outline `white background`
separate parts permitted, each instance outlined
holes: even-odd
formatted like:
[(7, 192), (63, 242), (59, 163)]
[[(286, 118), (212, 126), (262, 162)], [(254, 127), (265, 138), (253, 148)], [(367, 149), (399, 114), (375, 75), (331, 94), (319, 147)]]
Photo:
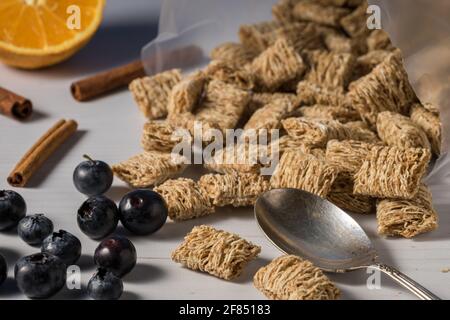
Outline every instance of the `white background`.
[[(33, 100), (36, 114), (28, 121), (23, 124), (0, 115), (0, 189), (10, 189), (6, 182), (7, 175), (21, 156), (36, 140), (44, 132), (60, 118), (73, 119), (79, 121), (79, 131), (76, 136), (52, 157), (32, 180), (28, 188), (17, 190), (26, 198), (29, 214), (44, 213), (52, 219), (57, 229), (64, 229), (77, 235), (83, 243), (83, 255), (79, 263), (83, 271), (83, 286), (95, 269), (91, 258), (98, 243), (89, 239), (80, 232), (76, 223), (76, 211), (85, 198), (74, 189), (72, 182), (72, 172), (85, 153), (112, 164), (125, 159), (140, 151), (139, 141), (144, 119), (138, 111), (129, 93), (125, 91), (87, 103), (79, 103), (73, 100), (69, 92), (70, 82), (85, 76), (137, 58), (141, 47), (156, 35), (159, 1), (144, 0), (132, 1), (109, 0), (103, 25), (91, 43), (72, 59), (60, 65), (40, 71), (23, 71), (0, 66), (0, 85), (11, 89)], [(251, 209), (239, 209), (227, 208), (207, 218), (177, 224), (169, 222), (156, 234), (146, 237), (134, 237), (119, 227), (118, 233), (127, 235), (136, 245), (139, 259), (136, 269), (125, 278), (125, 299), (255, 299), (265, 298), (252, 286), (252, 277), (256, 270), (280, 254), (262, 235), (255, 223)], [(444, 273), (440, 270), (450, 267), (450, 221), (447, 208), (437, 206), (441, 217), (440, 230), (413, 240), (383, 239), (376, 234), (375, 216), (360, 216), (356, 217), (373, 240), (383, 262), (394, 265), (443, 298), (450, 298), (450, 273)], [(170, 252), (181, 242), (184, 235), (196, 224), (207, 224), (236, 233), (262, 246), (261, 256), (249, 265), (242, 277), (232, 283), (214, 277), (184, 269), (170, 260)], [(414, 299), (411, 295), (386, 278), (382, 278), (382, 289), (369, 291), (365, 285), (367, 276), (363, 271), (341, 275), (330, 275), (342, 291), (344, 299)], [(22, 256), (36, 252), (37, 248), (29, 247), (13, 233), (0, 233), (0, 253), (7, 258), (9, 265), (9, 279), (0, 289), (0, 299), (14, 299), (23, 298), (13, 281), (13, 263)], [(117, 201), (130, 189), (116, 179), (108, 196)], [(60, 299), (86, 298), (82, 291), (64, 290), (54, 298)]]

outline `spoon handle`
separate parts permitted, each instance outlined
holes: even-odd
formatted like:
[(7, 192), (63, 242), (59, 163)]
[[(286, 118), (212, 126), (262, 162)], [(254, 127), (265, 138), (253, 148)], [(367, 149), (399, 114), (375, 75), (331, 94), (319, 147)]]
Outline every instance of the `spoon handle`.
[(387, 265), (380, 263), (370, 266), (370, 268), (379, 270), (384, 273), (403, 286), (409, 290), (422, 300), (442, 300), (427, 289), (398, 270), (394, 268)]

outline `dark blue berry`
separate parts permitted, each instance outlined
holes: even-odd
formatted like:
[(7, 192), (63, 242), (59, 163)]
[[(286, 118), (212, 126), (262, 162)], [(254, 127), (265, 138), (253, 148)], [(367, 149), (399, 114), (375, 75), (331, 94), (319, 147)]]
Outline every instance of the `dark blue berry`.
[(90, 159), (89, 157), (85, 156), (88, 160), (81, 163), (77, 166), (73, 174), (73, 180), (74, 184), (78, 191), (88, 196), (100, 195), (106, 192), (111, 187), (113, 180), (113, 173), (109, 165), (102, 161), (94, 160)]
[(154, 233), (162, 227), (167, 220), (168, 212), (167, 206), (163, 198), (156, 192), (149, 190), (137, 190), (131, 192), (124, 196), (119, 205), (119, 210), (120, 220), (124, 227), (131, 232), (138, 235), (146, 235)]
[(0, 287), (6, 279), (7, 277), (7, 271), (8, 271), (6, 259), (0, 254)]
[(67, 266), (71, 265), (77, 262), (81, 255), (81, 243), (79, 239), (70, 233), (61, 229), (60, 231), (53, 233), (44, 239), (41, 249), (42, 252), (50, 254), (56, 256), (62, 260)]
[(41, 299), (48, 298), (54, 295), (62, 289), (66, 282), (66, 266), (60, 259), (52, 255), (45, 253), (38, 253), (19, 259), (16, 264), (14, 272), (17, 285), (19, 288), (27, 297), (35, 299)]
[(123, 292), (123, 284), (122, 280), (111, 272), (103, 268), (99, 268), (96, 273), (90, 280), (88, 284), (87, 290), (88, 294), (92, 299), (97, 300), (118, 300), (121, 296)]
[(18, 225), (18, 234), (22, 240), (31, 245), (41, 245), (44, 239), (50, 235), (53, 231), (53, 224), (51, 220), (46, 217), (42, 214), (33, 215), (27, 216), (21, 220)]
[(78, 211), (77, 218), (78, 225), (83, 233), (93, 239), (101, 239), (111, 234), (116, 229), (119, 219), (117, 206), (113, 201), (103, 196), (94, 196), (85, 201), (79, 209)]
[(24, 199), (17, 193), (13, 191), (5, 190), (0, 190), (0, 231), (4, 230), (11, 229), (17, 226), (18, 222), (26, 215), (26, 205)]
[(96, 265), (114, 273), (117, 277), (122, 277), (131, 271), (136, 264), (137, 258), (136, 250), (132, 242), (124, 237), (115, 235), (102, 241), (95, 251), (94, 258)]

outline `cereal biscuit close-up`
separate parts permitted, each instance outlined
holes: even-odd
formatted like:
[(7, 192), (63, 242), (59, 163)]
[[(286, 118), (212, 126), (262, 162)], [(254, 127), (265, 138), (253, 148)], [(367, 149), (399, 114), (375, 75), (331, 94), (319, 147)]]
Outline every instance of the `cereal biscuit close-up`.
[(327, 162), (337, 167), (342, 171), (346, 172), (352, 175), (357, 173), (360, 169), (371, 149), (377, 145), (373, 144), (359, 141), (351, 140), (340, 141), (336, 140), (332, 140), (327, 143), (326, 154), (326, 158)]
[(347, 105), (348, 101), (346, 96), (341, 88), (328, 88), (313, 82), (307, 81), (300, 81), (297, 86), (297, 93), (300, 104), (305, 105), (321, 105), (340, 106)]
[(186, 235), (182, 244), (172, 252), (171, 257), (174, 262), (179, 263), (189, 269), (201, 271), (226, 280), (232, 280), (238, 278), (242, 273), (244, 268), (249, 262), (257, 257), (261, 250), (260, 247), (249, 242), (235, 234), (220, 230), (217, 230), (209, 226), (204, 225), (194, 227), (191, 232)]
[(175, 146), (179, 143), (183, 141), (188, 141), (186, 142), (193, 140), (190, 134), (183, 135), (181, 131), (179, 135), (177, 132), (177, 129), (169, 123), (165, 121), (148, 121), (144, 126), (142, 135), (141, 140), (141, 144), (142, 148), (146, 151), (150, 151), (171, 152)]
[(162, 184), (154, 188), (154, 191), (159, 193), (165, 200), (168, 207), (168, 214), (169, 218), (175, 221), (182, 221), (192, 219), (208, 215), (214, 212), (215, 210), (209, 198), (202, 193), (197, 183), (191, 179), (181, 178), (174, 180), (168, 180)]
[(313, 265), (310, 261), (292, 255), (290, 256), (282, 256), (273, 260), (272, 262), (258, 270), (254, 277), (253, 281), (256, 288), (264, 294), (268, 298), (274, 300), (335, 300), (339, 299), (340, 291), (321, 270)]
[(342, 123), (352, 122), (360, 120), (359, 113), (354, 109), (348, 106), (339, 106), (317, 105), (301, 107), (299, 111), (303, 117), (313, 119), (336, 120)]
[(349, 9), (345, 8), (329, 6), (324, 6), (319, 4), (313, 0), (304, 0), (306, 1), (301, 1), (294, 6), (293, 11), (293, 16), (298, 20), (314, 22), (320, 24), (333, 27), (340, 27), (340, 20), (351, 12)]
[(419, 104), (415, 104), (411, 109), (411, 115), (410, 115), (412, 122), (421, 128), (426, 134), (431, 144), (432, 149), (434, 154), (438, 156), (441, 154), (442, 136), (442, 124), (438, 114), (432, 112), (428, 110), (423, 106)]
[(389, 236), (400, 236), (406, 238), (412, 238), (420, 234), (426, 233), (435, 230), (438, 226), (438, 216), (432, 205), (432, 197), (427, 185), (421, 185), (417, 194), (412, 200), (390, 199), (380, 200), (377, 205), (378, 234)]
[(404, 148), (376, 146), (371, 149), (363, 163), (360, 169), (355, 176), (355, 181), (354, 194), (366, 195), (378, 198), (390, 198), (413, 199), (419, 190), (422, 178), (423, 178), (431, 158), (431, 152), (426, 149), (416, 148), (404, 149)]
[(175, 115), (186, 112), (191, 112), (198, 104), (202, 96), (205, 84), (207, 79), (205, 74), (202, 72), (197, 72), (190, 75), (183, 79), (177, 84), (173, 87), (171, 92), (169, 96), (167, 107), (167, 111), (169, 115)]

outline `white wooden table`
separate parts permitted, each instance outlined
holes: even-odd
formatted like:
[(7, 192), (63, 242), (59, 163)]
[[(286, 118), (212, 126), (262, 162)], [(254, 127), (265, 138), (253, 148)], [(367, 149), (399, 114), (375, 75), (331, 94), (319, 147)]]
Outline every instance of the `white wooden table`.
[[(97, 243), (83, 235), (76, 225), (76, 211), (86, 198), (76, 191), (72, 183), (72, 172), (85, 153), (112, 164), (125, 159), (141, 150), (139, 141), (144, 119), (138, 111), (129, 93), (125, 91), (88, 103), (81, 104), (73, 100), (69, 92), (69, 86), (72, 81), (90, 73), (137, 58), (139, 48), (155, 34), (159, 1), (133, 1), (133, 8), (122, 5), (123, 1), (113, 0), (108, 3), (104, 25), (91, 44), (70, 61), (55, 67), (35, 72), (22, 71), (0, 66), (0, 86), (5, 86), (32, 99), (35, 106), (35, 116), (29, 121), (23, 124), (0, 115), (0, 189), (10, 189), (6, 182), (6, 177), (16, 162), (41, 134), (60, 118), (73, 118), (79, 122), (79, 133), (49, 160), (33, 179), (27, 189), (16, 189), (26, 199), (29, 214), (44, 213), (54, 221), (55, 228), (68, 230), (80, 238), (83, 245), (83, 255), (79, 263), (83, 273), (82, 279), (84, 286), (95, 269), (92, 257)], [(265, 298), (252, 286), (252, 277), (256, 270), (280, 254), (263, 236), (255, 223), (251, 209), (237, 209), (227, 208), (205, 218), (182, 223), (168, 223), (155, 235), (144, 237), (133, 237), (120, 228), (118, 232), (129, 236), (136, 246), (138, 253), (138, 264), (135, 270), (125, 278), (125, 299), (258, 299)], [(450, 210), (444, 205), (437, 205), (441, 218), (439, 231), (420, 237), (415, 240), (383, 239), (376, 235), (376, 224), (374, 216), (357, 216), (358, 220), (373, 240), (382, 260), (397, 267), (443, 298), (450, 298), (450, 273), (443, 273), (441, 269), (450, 268)], [(170, 253), (181, 241), (183, 237), (193, 226), (199, 224), (209, 224), (215, 227), (240, 234), (245, 238), (262, 246), (261, 256), (249, 265), (244, 274), (238, 281), (228, 282), (203, 274), (184, 269), (170, 260)], [(342, 290), (344, 299), (413, 299), (414, 297), (383, 276), (380, 290), (367, 290), (366, 285), (367, 275), (363, 271), (349, 274), (331, 276)], [(19, 257), (39, 251), (23, 243), (14, 233), (0, 233), (0, 253), (6, 257), (10, 265), (9, 278), (0, 289), (0, 299), (19, 299), (24, 298), (13, 283), (13, 264)], [(130, 189), (116, 179), (108, 196), (117, 201)], [(70, 291), (65, 289), (55, 297), (59, 299), (86, 298), (82, 291)]]

